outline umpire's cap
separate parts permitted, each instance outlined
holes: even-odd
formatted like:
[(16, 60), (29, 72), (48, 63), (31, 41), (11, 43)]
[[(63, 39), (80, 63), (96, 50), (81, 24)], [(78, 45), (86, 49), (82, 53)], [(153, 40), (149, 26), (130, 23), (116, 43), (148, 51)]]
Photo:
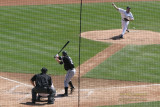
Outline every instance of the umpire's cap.
[(65, 51), (63, 51), (62, 54), (63, 56), (67, 56), (67, 52)]
[(48, 71), (47, 68), (43, 67), (41, 70), (42, 73), (46, 73)]

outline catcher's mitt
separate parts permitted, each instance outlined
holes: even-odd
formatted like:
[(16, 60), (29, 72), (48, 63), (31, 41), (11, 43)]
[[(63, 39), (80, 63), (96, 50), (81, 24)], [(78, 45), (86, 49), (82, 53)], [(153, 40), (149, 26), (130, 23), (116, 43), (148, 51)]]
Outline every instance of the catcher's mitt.
[(124, 21), (130, 21), (126, 18), (124, 18)]

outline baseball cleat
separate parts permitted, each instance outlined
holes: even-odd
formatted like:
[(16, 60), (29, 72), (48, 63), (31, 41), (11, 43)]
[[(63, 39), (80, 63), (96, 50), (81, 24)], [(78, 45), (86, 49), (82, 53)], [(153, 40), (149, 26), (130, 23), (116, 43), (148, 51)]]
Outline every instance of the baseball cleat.
[(122, 38), (123, 40), (123, 35), (121, 34), (119, 38)]
[(32, 101), (32, 104), (35, 104), (35, 101)]
[(54, 100), (53, 102), (48, 102), (48, 104), (54, 104)]
[(129, 32), (128, 28), (126, 31)]
[(66, 93), (62, 94), (62, 97), (67, 97), (68, 95), (69, 94), (64, 94)]

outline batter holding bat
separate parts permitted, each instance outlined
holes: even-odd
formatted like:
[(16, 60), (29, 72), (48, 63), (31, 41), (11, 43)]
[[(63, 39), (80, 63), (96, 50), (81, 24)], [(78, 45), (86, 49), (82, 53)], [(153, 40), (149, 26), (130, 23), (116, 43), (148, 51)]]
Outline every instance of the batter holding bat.
[(60, 64), (64, 64), (64, 68), (67, 72), (66, 77), (65, 75), (64, 85), (65, 93), (63, 94), (64, 98), (66, 96), (68, 96), (68, 83), (71, 88), (71, 95), (74, 90), (75, 89), (72, 83), (71, 79), (74, 75), (76, 71), (74, 67), (73, 61), (72, 60), (68, 55), (66, 51), (63, 51), (62, 54), (62, 56), (58, 56), (58, 53), (55, 57), (56, 61)]
[(134, 19), (134, 18), (131, 12), (130, 11), (131, 8), (129, 6), (125, 9), (127, 10), (121, 9), (123, 8), (118, 8), (113, 2), (112, 5), (113, 5), (115, 9), (119, 11), (121, 15), (121, 17), (122, 21), (121, 19), (122, 27), (122, 35), (121, 33), (120, 38), (123, 38), (123, 36), (127, 30), (129, 33), (128, 29), (129, 21), (133, 21)]

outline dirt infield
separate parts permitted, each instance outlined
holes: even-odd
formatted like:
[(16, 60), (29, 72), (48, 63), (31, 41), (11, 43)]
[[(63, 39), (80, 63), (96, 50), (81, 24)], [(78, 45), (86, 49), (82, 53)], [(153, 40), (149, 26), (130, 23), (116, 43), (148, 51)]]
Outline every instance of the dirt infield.
[[(123, 81), (113, 80), (93, 79), (81, 78), (81, 86), (80, 93), (81, 91), (80, 98), (80, 106), (83, 107), (94, 106), (111, 105), (124, 104), (129, 103), (142, 102), (155, 101), (160, 100), (160, 97), (158, 97), (160, 94), (159, 89), (160, 91), (160, 85), (158, 84), (154, 84), (138, 82), (133, 82)], [(0, 72), (0, 85), (1, 83), (0, 92), (1, 95), (0, 100), (0, 106), (3, 107), (26, 107), (31, 105), (31, 91), (32, 87), (30, 84), (30, 78), (34, 75), (32, 74), (8, 73), (6, 73)], [(76, 89), (74, 93), (68, 97), (63, 98), (61, 97), (57, 97), (55, 101), (54, 107), (64, 107), (62, 106), (69, 107), (76, 107), (78, 103), (78, 89)], [(63, 88), (63, 82), (64, 76), (52, 76), (53, 81), (57, 91), (57, 94), (61, 94), (64, 93)], [(41, 106), (48, 107), (52, 105), (47, 105), (46, 102), (38, 102), (36, 106)], [(74, 76), (73, 81), (76, 87), (78, 86), (77, 78), (75, 77)]]
[[(114, 80), (92, 79), (85, 78), (81, 78), (80, 86), (80, 106), (82, 107), (95, 106), (112, 105), (132, 103), (156, 101), (160, 100), (160, 84), (155, 84), (138, 82), (134, 82)], [(120, 30), (118, 28), (117, 30), (101, 31), (95, 31), (82, 33), (82, 37), (98, 41), (115, 43), (108, 48), (101, 52), (96, 55), (100, 56), (104, 53), (106, 54), (100, 58), (102, 60), (97, 60), (96, 57), (89, 59), (88, 69), (87, 70), (85, 65), (81, 65), (82, 69), (81, 76), (87, 72), (92, 69), (113, 54), (121, 49), (128, 44), (144, 45), (145, 44), (160, 44), (159, 37), (159, 33), (151, 32), (147, 31), (133, 30), (129, 33), (125, 35), (123, 40), (114, 39), (113, 37), (115, 37), (119, 34)], [(32, 74), (8, 73), (0, 72), (0, 107), (26, 107), (31, 106), (31, 91), (32, 87), (29, 80), (34, 75)], [(0, 0), (0, 6), (23, 5), (34, 5), (51, 4), (80, 3), (80, 0), (10, 0), (4, 1), (6, 0)], [(76, 88), (75, 92), (67, 98), (56, 97), (55, 104), (53, 105), (47, 105), (46, 102), (39, 102), (34, 106), (38, 106), (49, 107), (51, 106), (56, 107), (76, 107), (78, 103), (78, 89)], [(64, 93), (63, 86), (64, 76), (52, 76), (54, 85), (56, 89), (58, 94)], [(86, 0), (82, 3), (100, 2), (104, 2), (137, 1), (147, 1), (145, 0)], [(76, 75), (72, 80), (76, 87), (78, 87), (78, 79)], [(154, 37), (151, 41), (150, 36), (142, 36), (143, 34), (146, 35), (150, 34)], [(96, 63), (90, 63), (94, 61)], [(147, 0), (150, 1), (152, 0)]]
[(130, 29), (130, 32), (125, 34), (124, 37), (124, 39), (120, 39), (119, 36), (119, 34), (121, 34), (122, 29), (115, 29), (113, 30), (94, 31), (84, 32), (82, 34), (83, 39), (84, 38), (85, 38), (97, 41), (106, 42), (114, 43), (119, 44), (124, 44), (129, 45), (127, 44), (137, 45), (141, 45), (156, 44), (160, 44), (160, 33), (151, 31), (143, 30), (136, 30)]

